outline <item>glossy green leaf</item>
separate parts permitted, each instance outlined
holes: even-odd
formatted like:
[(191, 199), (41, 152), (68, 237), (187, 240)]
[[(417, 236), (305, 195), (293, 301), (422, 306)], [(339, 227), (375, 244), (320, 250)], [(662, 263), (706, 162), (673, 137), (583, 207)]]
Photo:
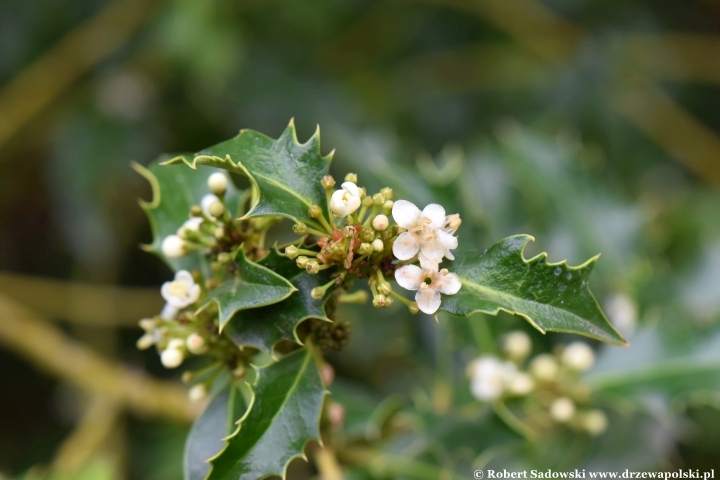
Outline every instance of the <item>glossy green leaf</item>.
[(239, 249), (234, 260), (238, 270), (234, 277), (224, 282), (211, 292), (208, 298), (217, 303), (219, 311), (219, 319), (221, 330), (225, 326), (233, 315), (242, 310), (260, 307), (277, 303), (289, 297), (297, 290), (290, 282), (272, 270), (248, 260), (243, 251)]
[(209, 459), (221, 451), (225, 443), (225, 438), (234, 432), (236, 419), (241, 417), (247, 409), (247, 405), (237, 385), (230, 384), (216, 395), (203, 413), (194, 423), (191, 429), (186, 442), (184, 460), (184, 480), (204, 480), (210, 469)]
[(523, 256), (524, 246), (534, 238), (526, 234), (509, 237), (497, 243), (485, 252), (470, 251), (459, 252), (449, 269), (460, 277), (463, 286), (457, 294), (443, 297), (441, 308), (453, 314), (466, 316), (478, 312), (496, 315), (501, 310), (523, 317), (541, 332), (552, 331), (578, 334), (619, 345), (626, 345), (625, 341), (608, 321), (588, 287), (588, 279), (597, 257), (577, 267), (569, 267), (566, 263), (548, 264), (546, 260), (547, 255), (542, 253), (526, 261)]
[[(208, 176), (220, 170), (206, 166), (196, 171), (174, 165), (165, 167), (160, 164), (170, 157), (164, 156), (154, 161), (146, 168), (138, 164), (133, 164), (133, 168), (150, 182), (154, 198), (149, 202), (139, 201), (148, 217), (153, 235), (153, 242), (144, 248), (161, 258), (174, 271), (183, 269), (190, 270), (203, 267), (207, 271), (207, 261), (200, 253), (194, 252), (179, 258), (168, 258), (162, 253), (161, 245), (164, 238), (177, 232), (178, 228), (188, 219), (191, 206), (199, 204), (204, 196), (211, 193), (207, 185)], [(229, 181), (225, 199), (228, 209), (233, 214), (239, 214), (242, 193)]]
[(316, 275), (309, 275), (299, 268), (294, 261), (274, 250), (258, 263), (287, 279), (298, 291), (283, 301), (266, 307), (243, 311), (235, 315), (228, 324), (226, 331), (238, 346), (251, 346), (270, 353), (274, 345), (281, 340), (287, 340), (298, 341), (295, 329), (303, 321), (309, 318), (327, 319), (324, 307), (325, 302), (332, 289), (328, 289), (325, 297), (319, 300), (312, 298), (311, 292), (314, 288), (328, 283), (331, 279), (329, 272), (323, 271)]
[(272, 475), (281, 475), (284, 479), (286, 466), (294, 457), (303, 456), (303, 448), (308, 441), (320, 438), (319, 425), (325, 390), (311, 352), (307, 349), (301, 349), (258, 371), (258, 378), (254, 387), (254, 401), (245, 416), (240, 420), (238, 429), (228, 440), (225, 449), (211, 460), (212, 468), (207, 480), (257, 480)]
[(332, 155), (322, 156), (320, 150), (320, 138), (319, 129), (304, 145), (298, 142), (293, 121), (276, 141), (254, 130), (242, 130), (238, 136), (202, 151), (195, 157), (182, 155), (170, 160), (169, 164), (183, 162), (194, 169), (200, 164), (210, 165), (247, 176), (255, 187), (257, 194), (253, 205), (246, 217), (276, 215), (299, 221), (317, 225), (315, 221), (308, 217), (307, 212), (312, 205), (320, 205), (326, 212), (326, 194), (320, 183), (321, 178), (328, 174)]

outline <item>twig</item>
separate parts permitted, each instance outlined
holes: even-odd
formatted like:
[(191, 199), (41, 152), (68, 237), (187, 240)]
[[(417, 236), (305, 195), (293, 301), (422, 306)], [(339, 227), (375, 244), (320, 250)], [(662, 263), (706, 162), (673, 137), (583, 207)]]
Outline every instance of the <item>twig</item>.
[(0, 342), (15, 352), (31, 361), (37, 366), (71, 383), (93, 395), (104, 396), (122, 406), (141, 414), (161, 417), (175, 421), (190, 422), (198, 415), (198, 407), (189, 402), (184, 388), (177, 384), (170, 382), (154, 380), (139, 372), (134, 372), (124, 367), (113, 364), (96, 353), (69, 338), (56, 328), (48, 324), (31, 311), (0, 294)]

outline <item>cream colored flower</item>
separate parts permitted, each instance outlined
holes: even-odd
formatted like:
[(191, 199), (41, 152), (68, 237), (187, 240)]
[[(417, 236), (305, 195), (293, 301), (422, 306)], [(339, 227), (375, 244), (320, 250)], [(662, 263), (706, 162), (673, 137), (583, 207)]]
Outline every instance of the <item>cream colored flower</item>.
[(467, 368), (467, 372), (471, 379), (471, 392), (474, 397), (481, 401), (490, 402), (498, 399), (502, 396), (511, 380), (517, 373), (517, 367), (510, 362), (505, 362), (493, 356), (482, 356), (469, 363)]
[(187, 243), (182, 238), (177, 235), (168, 235), (163, 241), (161, 245), (161, 249), (164, 255), (169, 258), (178, 258), (188, 253)]
[(358, 210), (361, 205), (360, 189), (354, 183), (349, 181), (343, 183), (340, 190), (337, 190), (332, 194), (330, 202), (330, 209), (334, 216), (340, 218), (344, 218)]
[(583, 342), (578, 341), (567, 345), (563, 351), (561, 359), (563, 364), (574, 371), (581, 372), (585, 371), (591, 368), (595, 361), (595, 356), (592, 348)]
[(185, 270), (181, 270), (176, 273), (173, 281), (164, 283), (161, 288), (161, 294), (167, 303), (162, 312), (161, 317), (169, 319), (174, 318), (179, 310), (188, 306), (194, 303), (198, 300), (201, 291), (200, 286), (196, 284), (190, 272)]
[(423, 268), (429, 268), (433, 265), (438, 265), (444, 257), (454, 259), (451, 250), (457, 248), (457, 238), (445, 228), (447, 219), (444, 208), (437, 204), (430, 204), (421, 211), (411, 202), (404, 200), (399, 200), (393, 204), (392, 211), (393, 218), (398, 225), (408, 230), (399, 235), (393, 245), (393, 253), (399, 260), (408, 260), (417, 255)]
[(461, 289), (461, 283), (456, 274), (449, 273), (447, 269), (437, 270), (437, 266), (427, 269), (421, 268), (415, 265), (406, 265), (395, 271), (395, 279), (400, 286), (411, 291), (417, 291), (415, 298), (419, 308), (423, 312), (427, 314), (433, 314), (439, 309), (441, 302), (441, 294), (450, 295), (456, 294)]

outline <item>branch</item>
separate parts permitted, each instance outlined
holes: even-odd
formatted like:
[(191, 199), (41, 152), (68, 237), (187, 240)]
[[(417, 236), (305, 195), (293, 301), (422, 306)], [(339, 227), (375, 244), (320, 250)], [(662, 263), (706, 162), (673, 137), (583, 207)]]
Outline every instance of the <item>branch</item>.
[(122, 406), (141, 414), (160, 417), (175, 421), (190, 422), (198, 415), (198, 407), (189, 402), (184, 388), (176, 383), (154, 380), (142, 373), (132, 371), (125, 367), (115, 365), (91, 350), (68, 337), (56, 328), (46, 323), (32, 312), (0, 294), (0, 340), (7, 348), (28, 359), (38, 367), (71, 383), (93, 395), (104, 396)]

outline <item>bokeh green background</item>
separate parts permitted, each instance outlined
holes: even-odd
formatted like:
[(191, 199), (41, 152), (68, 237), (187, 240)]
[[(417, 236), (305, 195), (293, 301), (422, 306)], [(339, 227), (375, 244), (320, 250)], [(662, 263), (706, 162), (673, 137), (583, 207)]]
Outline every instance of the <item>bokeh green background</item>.
[[(149, 185), (128, 166), (131, 160), (146, 164), (163, 152), (196, 151), (251, 127), (276, 138), (293, 116), (302, 141), (321, 125), (323, 152), (337, 148), (333, 168), (337, 178), (353, 170), (367, 187), (393, 186), (399, 196), (424, 204), (436, 201), (462, 214), (461, 248), (484, 248), (508, 234), (528, 233), (537, 237), (527, 254), (548, 251), (550, 260), (576, 264), (602, 252), (591, 286), (617, 326), (632, 338), (633, 330), (653, 331), (653, 339), (621, 353), (624, 367), (657, 365), (676, 374), (619, 391), (614, 401), (632, 406), (626, 416), (611, 421), (611, 433), (574, 454), (566, 466), (706, 469), (720, 466), (720, 358), (702, 345), (720, 336), (720, 114), (720, 4), (713, 0), (671, 1), (527, 0), (265, 1), (115, 0), (111, 1), (7, 0), (0, 3), (0, 291), (108, 358), (161, 377), (174, 377), (160, 367), (156, 354), (133, 349), (138, 332), (126, 309), (153, 314), (153, 300), (122, 307), (72, 295), (67, 286), (156, 287), (171, 274), (159, 261), (137, 248), (151, 237), (137, 198), (150, 198)], [(398, 308), (380, 316), (347, 312), (356, 332), (349, 349), (333, 358), (339, 374), (377, 397), (423, 391), (432, 399), (438, 380), (481, 350), (459, 319), (444, 318), (438, 328), (430, 318), (407, 316)], [(12, 479), (34, 465), (48, 465), (84, 409), (85, 395), (57, 378), (37, 370), (32, 360), (0, 348), (0, 472)], [(185, 426), (131, 415), (122, 417), (105, 449), (116, 479), (180, 479)], [(526, 464), (551, 464), (574, 440), (555, 438), (541, 452), (523, 453)], [(452, 432), (443, 444), (484, 448), (484, 429)], [(487, 322), (495, 334), (527, 325), (503, 314)], [(539, 351), (567, 338), (532, 333)], [(91, 314), (78, 314), (77, 302), (94, 306)], [(610, 346), (601, 353), (612, 360), (619, 350)], [(104, 478), (102, 463), (88, 478)], [(461, 372), (457, 377), (458, 397), (464, 393)], [(431, 461), (443, 465), (442, 454)]]

